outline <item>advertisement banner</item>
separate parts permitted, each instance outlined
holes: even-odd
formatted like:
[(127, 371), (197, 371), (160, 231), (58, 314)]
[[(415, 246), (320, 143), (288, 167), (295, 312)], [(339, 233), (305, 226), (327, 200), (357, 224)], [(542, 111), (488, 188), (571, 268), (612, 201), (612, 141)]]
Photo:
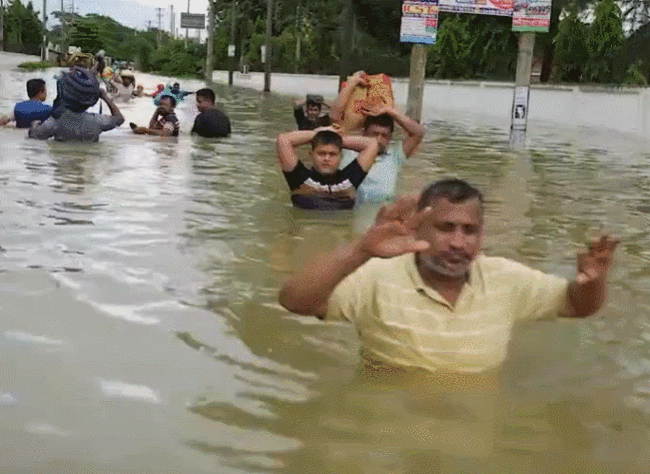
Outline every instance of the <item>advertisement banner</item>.
[(551, 0), (515, 0), (513, 12), (513, 31), (542, 32), (548, 32), (550, 27), (551, 9)]
[(436, 1), (404, 1), (402, 8), (402, 14), (400, 36), (400, 41), (405, 42), (427, 44), (435, 44), (436, 38), (438, 18), (438, 2)]
[(439, 0), (439, 11), (444, 12), (470, 13), (477, 14), (481, 14), (499, 16), (512, 16), (513, 10), (513, 0)]

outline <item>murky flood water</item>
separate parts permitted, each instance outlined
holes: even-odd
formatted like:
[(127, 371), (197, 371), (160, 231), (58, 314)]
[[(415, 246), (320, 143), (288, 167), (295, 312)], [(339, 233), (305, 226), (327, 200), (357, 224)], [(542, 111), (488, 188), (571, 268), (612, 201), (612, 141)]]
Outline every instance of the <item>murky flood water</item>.
[[(533, 127), (526, 150), (509, 149), (506, 123), (483, 124), (470, 117), (445, 117), (428, 124), (428, 134), (419, 155), (406, 163), (399, 187), (408, 192), (442, 176), (461, 176), (479, 185), (489, 197), (487, 251), (565, 276), (573, 276), (575, 253), (601, 225), (624, 238), (611, 277), (608, 307), (591, 320), (541, 323), (518, 328), (501, 376), (443, 382), (417, 374), (369, 374), (358, 367), (358, 345), (353, 327), (291, 316), (277, 305), (277, 290), (292, 268), (309, 255), (331, 248), (365, 227), (372, 217), (373, 208), (329, 216), (294, 211), (274, 153), (274, 135), (293, 126), (289, 100), (249, 91), (218, 89), (219, 101), (234, 122), (233, 138), (209, 142), (188, 135), (195, 112), (191, 99), (179, 105), (183, 134), (176, 140), (134, 136), (127, 127), (102, 135), (101, 143), (81, 145), (27, 140), (22, 130), (0, 129), (0, 467), (3, 474), (44, 473), (360, 473), (647, 472), (650, 461), (650, 244), (648, 233), (650, 198), (648, 143), (605, 131), (570, 131)], [(23, 93), (25, 80), (38, 74), (0, 73), (0, 107), (5, 112)], [(138, 99), (123, 107), (127, 121), (146, 123), (154, 109), (150, 99)], [(195, 90), (201, 83), (185, 80), (184, 87)], [(142, 81), (151, 88), (158, 80), (149, 76)]]

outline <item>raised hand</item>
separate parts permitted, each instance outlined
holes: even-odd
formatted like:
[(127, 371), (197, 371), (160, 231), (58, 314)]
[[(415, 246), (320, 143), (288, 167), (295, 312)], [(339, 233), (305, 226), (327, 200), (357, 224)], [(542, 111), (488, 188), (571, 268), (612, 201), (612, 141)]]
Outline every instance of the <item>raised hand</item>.
[(351, 78), (350, 82), (362, 87), (366, 87), (369, 85), (366, 78), (367, 76), (366, 72), (362, 71), (359, 71), (355, 72)]
[(607, 235), (603, 235), (598, 240), (591, 242), (588, 246), (588, 252), (579, 254), (577, 258), (578, 262), (578, 273), (576, 278), (576, 282), (581, 285), (594, 281), (604, 279), (611, 265), (616, 248), (621, 241)]
[(377, 116), (385, 114), (390, 111), (390, 106), (384, 102), (376, 104), (368, 104), (361, 107), (361, 112), (365, 115), (373, 116)]
[(374, 225), (364, 234), (359, 243), (361, 252), (370, 257), (390, 258), (409, 253), (423, 251), (429, 248), (429, 242), (416, 239), (416, 230), (420, 224), (432, 211), (429, 207), (421, 211), (417, 211), (416, 207), (418, 199), (418, 195), (410, 195), (401, 198), (392, 205), (383, 206), (376, 218)]

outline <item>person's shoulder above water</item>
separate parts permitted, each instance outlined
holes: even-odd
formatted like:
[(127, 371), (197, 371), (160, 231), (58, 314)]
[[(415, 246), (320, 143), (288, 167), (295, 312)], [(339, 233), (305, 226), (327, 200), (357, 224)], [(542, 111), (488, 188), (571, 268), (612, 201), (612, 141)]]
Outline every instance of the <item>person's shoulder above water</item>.
[(226, 114), (216, 109), (203, 112), (196, 117), (192, 133), (205, 138), (220, 138), (229, 136), (231, 133), (231, 124), (229, 119)]
[(15, 105), (14, 110), (14, 115), (16, 122), (16, 126), (19, 128), (30, 128), (33, 121), (41, 122), (49, 118), (52, 112), (52, 107), (37, 100), (29, 100), (27, 101), (21, 102)]

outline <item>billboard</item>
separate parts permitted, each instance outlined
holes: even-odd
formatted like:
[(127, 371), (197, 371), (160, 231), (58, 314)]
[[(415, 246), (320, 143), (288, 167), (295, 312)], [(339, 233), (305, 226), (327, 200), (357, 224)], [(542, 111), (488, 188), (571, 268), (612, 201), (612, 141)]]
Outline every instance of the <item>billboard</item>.
[(445, 12), (468, 13), (501, 16), (512, 16), (513, 10), (513, 0), (439, 0), (439, 11)]
[(435, 44), (437, 31), (438, 17), (438, 1), (410, 1), (408, 0), (403, 2), (400, 34), (400, 41), (403, 42), (427, 44)]
[(513, 31), (544, 32), (548, 32), (550, 27), (551, 9), (551, 0), (515, 0), (513, 14)]
[(206, 16), (205, 14), (201, 14), (181, 13), (181, 28), (201, 29), (205, 29), (205, 20)]

